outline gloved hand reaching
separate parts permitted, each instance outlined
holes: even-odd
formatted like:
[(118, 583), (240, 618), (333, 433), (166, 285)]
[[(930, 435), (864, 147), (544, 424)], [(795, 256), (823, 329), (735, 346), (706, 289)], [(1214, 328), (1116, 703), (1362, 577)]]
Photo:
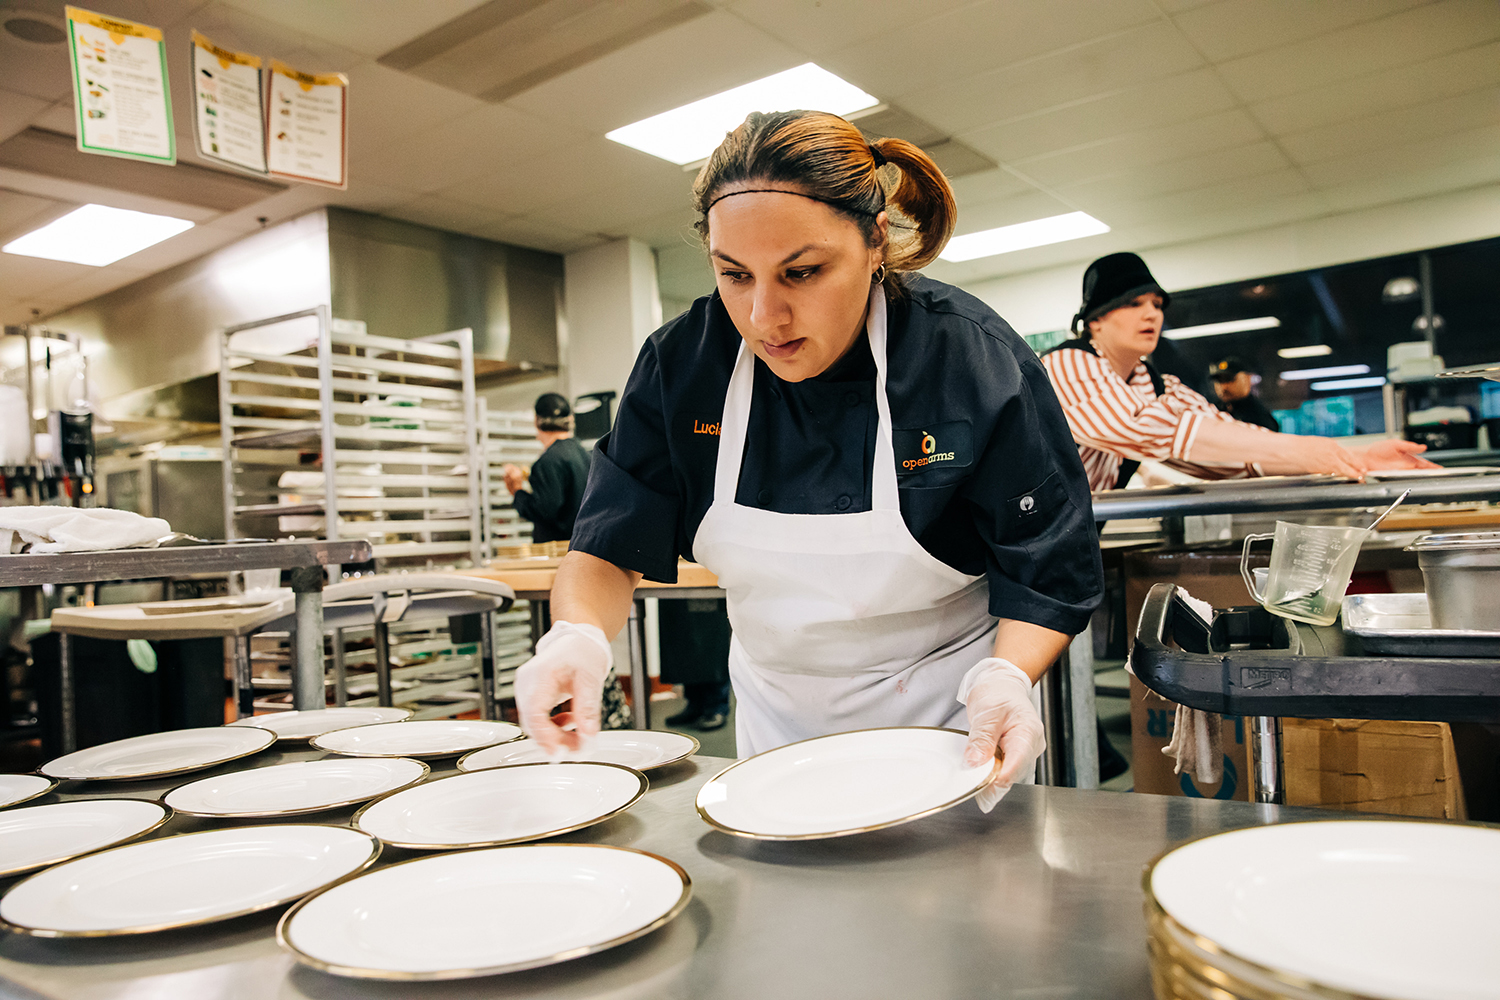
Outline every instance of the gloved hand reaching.
[[(555, 621), (551, 629), (538, 642), (536, 655), (518, 668), (514, 688), (521, 728), (550, 756), (566, 751), (578, 752), (586, 740), (599, 732), (603, 689), (612, 664), (610, 645), (602, 630), (592, 625)], [(552, 710), (571, 698), (571, 711), (554, 717)]]
[(1014, 783), (1029, 771), (1046, 746), (1043, 724), (1031, 700), (1032, 681), (1019, 667), (1007, 660), (993, 657), (982, 660), (967, 672), (960, 686), (957, 699), (966, 705), (969, 722), (970, 739), (965, 751), (965, 766), (977, 766), (994, 757), (998, 749), (1001, 762), (992, 781), (980, 793), (977, 800), (983, 812), (992, 810)]

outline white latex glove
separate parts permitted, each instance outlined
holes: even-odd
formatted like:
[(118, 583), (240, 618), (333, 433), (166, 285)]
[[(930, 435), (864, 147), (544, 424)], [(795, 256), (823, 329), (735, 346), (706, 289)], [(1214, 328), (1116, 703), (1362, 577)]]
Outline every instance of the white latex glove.
[(966, 705), (969, 722), (970, 739), (965, 751), (965, 766), (977, 766), (999, 754), (1000, 764), (992, 781), (977, 797), (981, 810), (987, 813), (1003, 798), (1013, 784), (1032, 768), (1046, 746), (1043, 724), (1031, 701), (1032, 680), (1018, 667), (1004, 658), (986, 658), (970, 669), (960, 685), (958, 700)]
[[(586, 740), (597, 734), (600, 728), (603, 688), (612, 664), (611, 646), (601, 630), (592, 625), (555, 621), (549, 632), (538, 641), (536, 655), (518, 668), (514, 686), (520, 726), (547, 753), (554, 756), (564, 751), (579, 752)], [(552, 710), (571, 698), (571, 712), (553, 717)]]

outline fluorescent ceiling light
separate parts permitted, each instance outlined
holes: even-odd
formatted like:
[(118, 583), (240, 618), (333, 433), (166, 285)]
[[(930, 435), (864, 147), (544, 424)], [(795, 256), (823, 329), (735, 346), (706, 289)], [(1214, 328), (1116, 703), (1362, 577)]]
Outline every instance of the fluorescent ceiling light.
[(1310, 389), (1314, 391), (1326, 391), (1342, 389), (1348, 389), (1367, 388), (1383, 386), (1387, 381), (1384, 376), (1374, 376), (1366, 378), (1358, 378), (1328, 381), (1314, 382), (1310, 384)]
[(704, 159), (752, 112), (771, 112), (804, 109), (815, 109), (844, 116), (879, 104), (878, 99), (812, 63), (808, 63), (694, 102), (606, 133), (606, 138), (680, 165)]
[(1331, 346), (1319, 344), (1297, 347), (1284, 348), (1277, 351), (1278, 357), (1290, 359), (1325, 356), (1331, 354), (1333, 350)]
[(1168, 329), (1162, 335), (1169, 339), (1187, 339), (1274, 328), (1281, 326), (1280, 320), (1276, 317), (1260, 317), (1237, 320)]
[(77, 263), (92, 266), (105, 266), (194, 227), (191, 221), (165, 216), (114, 208), (96, 204), (87, 204), (48, 224), (0, 247), (6, 253)]
[(964, 235), (950, 239), (940, 258), (950, 262), (959, 262), (1061, 242), (1109, 232), (1109, 226), (1083, 212), (1075, 212)]
[(1369, 373), (1370, 369), (1369, 365), (1346, 365), (1312, 369), (1287, 371), (1281, 372), (1279, 377), (1284, 380), (1302, 380), (1351, 375), (1361, 375)]

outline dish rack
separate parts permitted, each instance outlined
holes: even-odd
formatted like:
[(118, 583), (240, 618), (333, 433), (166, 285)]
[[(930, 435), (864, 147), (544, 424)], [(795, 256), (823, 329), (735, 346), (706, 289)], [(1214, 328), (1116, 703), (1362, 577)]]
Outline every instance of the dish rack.
[(480, 404), (480, 421), (483, 432), (482, 490), (486, 501), (486, 555), (492, 557), (506, 548), (531, 542), (532, 526), (515, 512), (512, 496), (503, 483), (503, 467), (507, 464), (530, 466), (544, 451), (536, 436), (534, 413), (527, 411), (489, 411), (481, 399)]
[[(220, 406), (226, 530), (228, 537), (309, 537), (370, 540), (375, 572), (453, 568), (480, 564), (487, 548), (485, 424), (477, 395), (471, 330), (465, 329), (409, 339), (370, 335), (364, 323), (333, 318), (326, 306), (225, 328), (220, 339)], [(478, 637), (453, 637), (446, 618), (392, 624), (388, 643), (394, 703), (415, 709), (419, 718), (447, 717), (474, 710), (478, 704)], [(375, 663), (374, 636), (371, 628), (343, 629), (328, 646), (328, 666), (349, 670), (348, 687), (333, 699), (351, 705), (376, 704), (373, 676), (361, 672)], [(266, 635), (256, 638), (251, 656), (257, 704), (263, 708), (279, 708), (291, 683), (284, 638)], [(524, 607), (495, 615), (496, 698), (509, 696), (514, 669), (530, 652), (529, 611)], [(370, 572), (368, 567), (329, 567), (330, 583), (349, 571)]]

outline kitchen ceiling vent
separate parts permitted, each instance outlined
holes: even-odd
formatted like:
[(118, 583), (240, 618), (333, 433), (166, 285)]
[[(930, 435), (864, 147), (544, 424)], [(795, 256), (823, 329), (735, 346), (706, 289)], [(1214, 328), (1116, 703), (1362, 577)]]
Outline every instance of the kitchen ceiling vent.
[(0, 27), (9, 35), (24, 42), (40, 45), (60, 45), (67, 40), (67, 32), (52, 19), (42, 15), (29, 12), (10, 12), (1, 16)]
[(711, 7), (701, 0), (509, 0), (493, 0), (379, 57), (379, 64), (423, 78), (446, 87), (496, 104), (617, 50), (709, 12)]

